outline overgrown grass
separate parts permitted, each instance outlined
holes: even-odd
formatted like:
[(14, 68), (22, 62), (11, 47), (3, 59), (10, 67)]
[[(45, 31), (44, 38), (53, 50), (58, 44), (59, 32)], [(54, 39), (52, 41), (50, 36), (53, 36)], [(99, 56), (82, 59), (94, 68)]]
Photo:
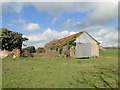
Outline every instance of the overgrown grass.
[(118, 56), (118, 49), (109, 49), (101, 51), (100, 55), (105, 56)]
[(117, 50), (105, 50), (101, 52), (101, 56), (99, 58), (95, 59), (85, 59), (65, 58), (15, 58), (17, 59), (7, 58), (3, 59), (3, 84), (3, 88), (117, 88), (118, 86), (118, 65)]

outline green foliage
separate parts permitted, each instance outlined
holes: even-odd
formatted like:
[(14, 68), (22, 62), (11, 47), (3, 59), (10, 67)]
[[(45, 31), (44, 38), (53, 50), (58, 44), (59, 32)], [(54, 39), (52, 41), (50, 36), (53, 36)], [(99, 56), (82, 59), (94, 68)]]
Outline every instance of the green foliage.
[(45, 49), (41, 47), (40, 47), (36, 49), (36, 52), (40, 53), (44, 53), (45, 51)]
[(0, 41), (2, 45), (2, 50), (9, 50), (9, 51), (14, 49), (17, 48), (21, 50), (22, 46), (22, 42), (28, 40), (27, 38), (23, 38), (21, 33), (15, 32), (8, 30), (5, 28), (0, 28)]
[(75, 39), (74, 39), (70, 41), (69, 42), (69, 46), (76, 46)]
[(33, 57), (32, 53), (29, 53), (31, 52), (26, 49), (22, 49), (21, 57)]
[(34, 46), (28, 46), (28, 47), (23, 49), (23, 50), (27, 50), (28, 52), (33, 53), (36, 51)]

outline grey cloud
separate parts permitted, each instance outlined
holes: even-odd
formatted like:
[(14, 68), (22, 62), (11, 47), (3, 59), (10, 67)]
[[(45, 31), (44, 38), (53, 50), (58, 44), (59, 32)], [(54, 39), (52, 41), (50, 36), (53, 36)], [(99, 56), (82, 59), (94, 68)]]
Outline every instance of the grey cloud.
[(77, 28), (81, 28), (97, 25), (103, 25), (108, 24), (114, 22), (117, 18), (118, 9), (118, 5), (114, 3), (106, 2), (35, 2), (37, 3), (33, 2), (28, 2), (30, 3), (22, 2), (13, 2), (15, 3), (9, 2), (11, 3), (3, 3), (3, 12), (13, 12), (13, 11), (17, 13), (20, 13), (23, 8), (28, 5), (31, 5), (35, 7), (38, 12), (46, 12), (52, 15), (58, 15), (58, 16), (64, 13), (65, 12), (71, 12), (69, 13), (76, 12), (89, 12), (87, 17), (86, 18), (80, 25), (76, 25)]
[(52, 24), (54, 24), (58, 19), (56, 16), (54, 19), (53, 17)]
[(53, 15), (57, 15), (61, 14), (65, 12), (85, 12), (94, 8), (98, 6), (97, 5), (93, 3), (78, 2), (44, 2), (46, 3), (42, 2), (40, 3), (36, 2), (38, 3), (32, 3), (30, 4), (35, 6), (33, 7), (37, 7), (35, 8), (39, 11), (47, 12)]
[(58, 15), (65, 12), (85, 12), (89, 10), (93, 9), (97, 7), (97, 4), (95, 3), (79, 2), (4, 2), (3, 5), (3, 11), (7, 12), (8, 11), (14, 11), (18, 13), (21, 11), (24, 6), (30, 5), (34, 6), (37, 10), (38, 11), (48, 12), (49, 13), (53, 15)]
[(72, 19), (67, 19), (65, 23), (59, 26), (59, 29), (64, 29), (73, 28), (70, 26), (73, 26), (74, 20)]
[(99, 32), (98, 30), (95, 32), (96, 31), (92, 32), (91, 30), (91, 33), (93, 36), (94, 37), (99, 41), (100, 41), (102, 46), (118, 46), (118, 32), (115, 27), (111, 27), (113, 28), (103, 28), (99, 29)]
[(20, 2), (2, 2), (2, 13), (5, 14), (3, 13), (13, 12), (20, 13), (24, 7), (28, 5), (30, 3)]
[(102, 26), (113, 23), (115, 21), (117, 21), (118, 17), (117, 19), (118, 13), (118, 8), (117, 4), (111, 3), (98, 3), (100, 4), (97, 3), (98, 6), (90, 12), (86, 18), (86, 20), (83, 20), (85, 21), (79, 23), (77, 22), (74, 27), (77, 29), (92, 28), (90, 27), (98, 26)]

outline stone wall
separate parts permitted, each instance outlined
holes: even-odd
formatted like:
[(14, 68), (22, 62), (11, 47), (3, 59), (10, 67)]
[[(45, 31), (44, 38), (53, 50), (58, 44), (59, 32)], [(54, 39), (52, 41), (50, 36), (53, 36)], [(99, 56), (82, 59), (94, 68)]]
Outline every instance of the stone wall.
[(67, 45), (65, 46), (63, 46), (61, 56), (65, 57), (69, 57), (70, 55), (69, 46)]
[(75, 46), (71, 46), (70, 49), (70, 57), (75, 57)]
[[(65, 45), (64, 47), (63, 45), (61, 49), (61, 47), (56, 50), (51, 50), (47, 51), (47, 53), (50, 52), (48, 53), (52, 53), (48, 55), (51, 55), (52, 58), (52, 56), (61, 57), (75, 57), (75, 46), (71, 46), (71, 48), (69, 45)], [(51, 54), (54, 53), (54, 55)]]
[(50, 47), (47, 51), (46, 49), (46, 54), (51, 57), (75, 57), (75, 46), (63, 45), (65, 46), (61, 46), (56, 49), (57, 48), (53, 49), (50, 49)]
[(5, 57), (15, 58), (20, 57), (20, 50), (19, 49), (15, 49), (11, 51), (3, 50), (0, 51), (0, 58), (7, 58)]
[(50, 50), (46, 52), (46, 57), (58, 57), (59, 56), (59, 52), (55, 50)]

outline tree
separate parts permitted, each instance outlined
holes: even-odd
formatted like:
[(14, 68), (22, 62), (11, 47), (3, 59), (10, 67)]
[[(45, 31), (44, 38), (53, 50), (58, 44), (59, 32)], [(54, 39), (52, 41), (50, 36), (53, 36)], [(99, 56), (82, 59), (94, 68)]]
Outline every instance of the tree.
[(34, 53), (35, 51), (35, 47), (33, 46), (29, 46), (23, 50), (26, 50), (31, 53)]
[(36, 52), (40, 53), (44, 53), (45, 51), (45, 49), (41, 47), (40, 47), (36, 49)]
[(2, 50), (9, 50), (10, 51), (16, 48), (20, 49), (21, 50), (22, 49), (22, 45), (23, 41), (27, 41), (28, 39), (27, 38), (23, 38), (21, 33), (11, 31), (5, 28), (0, 28), (0, 44), (2, 44), (1, 47)]

